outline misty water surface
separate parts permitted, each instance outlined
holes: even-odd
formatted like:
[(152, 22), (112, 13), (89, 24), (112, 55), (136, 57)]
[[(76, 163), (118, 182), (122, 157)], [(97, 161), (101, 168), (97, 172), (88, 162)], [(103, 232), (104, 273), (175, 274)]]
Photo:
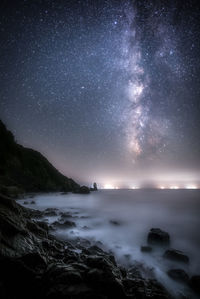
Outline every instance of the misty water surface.
[[(188, 289), (181, 284), (173, 281), (166, 275), (166, 271), (172, 268), (181, 268), (186, 270), (189, 275), (200, 274), (200, 235), (199, 231), (200, 227), (200, 190), (101, 190), (88, 195), (72, 194), (61, 195), (57, 193), (53, 194), (37, 195), (34, 199), (37, 205), (30, 205), (31, 208), (35, 208), (43, 210), (50, 207), (58, 208), (63, 211), (69, 211), (75, 217), (68, 219), (76, 222), (77, 228), (60, 230), (55, 233), (64, 238), (71, 238), (82, 237), (90, 240), (94, 243), (101, 240), (104, 249), (111, 250), (114, 254), (118, 262), (126, 266), (134, 261), (138, 261), (144, 263), (154, 270), (155, 276), (172, 291), (188, 293)], [(145, 254), (140, 251), (140, 246), (146, 244), (147, 235), (150, 228), (157, 227), (169, 232), (171, 239), (171, 247), (182, 251), (190, 257), (190, 265), (184, 265), (167, 261), (162, 258), (163, 250), (155, 250), (149, 254)], [(56, 220), (59, 217), (48, 217), (50, 223)], [(194, 298), (191, 294), (189, 298)]]

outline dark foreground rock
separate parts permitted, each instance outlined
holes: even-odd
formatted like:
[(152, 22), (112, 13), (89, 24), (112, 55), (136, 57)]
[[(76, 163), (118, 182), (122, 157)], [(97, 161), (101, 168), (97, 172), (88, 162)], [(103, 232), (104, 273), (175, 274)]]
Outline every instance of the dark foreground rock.
[(196, 276), (192, 276), (189, 282), (190, 287), (198, 294), (200, 295), (200, 275), (194, 275)]
[(53, 236), (49, 234), (48, 226), (45, 222), (32, 220), (31, 217), (39, 216), (43, 212), (38, 212), (19, 206), (15, 201), (0, 195), (0, 299), (46, 298), (51, 299), (63, 298), (78, 299), (99, 298), (103, 299), (120, 298), (152, 298), (157, 299), (171, 298), (163, 286), (158, 283), (155, 279), (145, 279), (136, 271), (127, 271), (116, 264), (114, 256), (104, 251), (96, 246), (90, 246), (89, 242), (86, 247), (82, 246), (81, 242), (72, 244), (72, 242), (58, 240)]
[(75, 222), (66, 220), (62, 222), (58, 221), (56, 221), (52, 223), (52, 227), (56, 229), (57, 228), (62, 229), (74, 227), (76, 226)]
[(81, 186), (79, 190), (79, 193), (84, 194), (89, 194), (90, 193), (90, 189), (86, 186)]
[(148, 246), (141, 246), (140, 250), (141, 248), (141, 252), (146, 252), (147, 253), (152, 252), (152, 247)]
[(158, 228), (152, 228), (148, 234), (147, 240), (148, 244), (152, 245), (165, 246), (169, 245), (170, 243), (170, 237), (168, 233)]
[(172, 269), (167, 272), (168, 276), (177, 281), (187, 283), (189, 281), (189, 277), (187, 273), (182, 269)]
[(185, 263), (189, 263), (189, 257), (182, 252), (183, 251), (173, 249), (169, 249), (167, 250), (166, 250), (163, 256), (165, 258), (173, 261)]

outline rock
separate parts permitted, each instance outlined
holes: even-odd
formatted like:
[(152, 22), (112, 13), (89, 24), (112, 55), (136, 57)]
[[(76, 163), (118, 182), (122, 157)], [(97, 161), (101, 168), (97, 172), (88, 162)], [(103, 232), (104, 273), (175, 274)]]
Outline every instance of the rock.
[(26, 205), (29, 203), (26, 201), (24, 201), (23, 204)]
[(14, 198), (18, 199), (18, 198), (22, 197), (22, 196), (24, 192), (24, 190), (16, 186), (4, 186), (0, 185), (0, 193), (4, 194), (5, 196), (9, 196), (10, 198)]
[(83, 230), (89, 230), (91, 228), (89, 227), (85, 225), (85, 226), (82, 227)]
[(60, 228), (61, 229), (74, 227), (76, 226), (75, 222), (66, 220), (63, 222), (56, 221), (52, 223), (52, 226), (56, 228)]
[(187, 273), (182, 269), (172, 269), (168, 271), (167, 272), (168, 276), (177, 281), (183, 282), (186, 283), (189, 281), (189, 277)]
[(31, 204), (35, 204), (35, 201), (31, 201)]
[(44, 213), (38, 210), (32, 209), (28, 209), (27, 212), (28, 212), (30, 217), (33, 218), (34, 218), (38, 219), (43, 217), (44, 215), (45, 217)]
[(81, 186), (78, 193), (85, 194), (89, 194), (90, 193), (90, 189), (86, 186)]
[(169, 249), (167, 250), (166, 250), (163, 256), (164, 258), (174, 261), (186, 263), (189, 263), (189, 257), (187, 256), (181, 251), (173, 249)]
[(94, 181), (93, 185), (94, 186), (90, 188), (90, 191), (97, 191), (98, 189), (97, 190), (97, 185)]
[(46, 208), (48, 209), (44, 210), (44, 215), (47, 216), (57, 216), (57, 213), (58, 209), (54, 208)]
[(140, 250), (141, 248), (141, 252), (147, 252), (145, 253), (149, 252), (152, 252), (152, 247), (148, 246), (141, 246)]
[(116, 220), (110, 220), (109, 222), (114, 225), (117, 226), (121, 225), (120, 224), (120, 222)]
[(158, 228), (152, 228), (148, 234), (147, 240), (148, 244), (153, 245), (166, 246), (170, 244), (170, 237), (168, 233)]
[(73, 216), (68, 212), (60, 212), (60, 219), (61, 221), (66, 218), (72, 218)]
[(127, 298), (144, 299), (148, 298), (157, 299), (172, 299), (172, 298), (164, 287), (154, 279), (145, 279), (140, 276), (141, 277), (134, 278), (136, 277), (129, 277), (124, 279), (123, 282), (124, 287), (127, 297)]
[(37, 221), (37, 225), (43, 229), (44, 230), (48, 232), (49, 231), (49, 227), (47, 223), (43, 221)]
[(94, 181), (93, 187), (94, 191), (97, 191), (98, 190), (97, 185), (96, 181), (95, 183)]
[(190, 287), (198, 294), (200, 294), (200, 275), (194, 275), (196, 276), (192, 276), (189, 282)]

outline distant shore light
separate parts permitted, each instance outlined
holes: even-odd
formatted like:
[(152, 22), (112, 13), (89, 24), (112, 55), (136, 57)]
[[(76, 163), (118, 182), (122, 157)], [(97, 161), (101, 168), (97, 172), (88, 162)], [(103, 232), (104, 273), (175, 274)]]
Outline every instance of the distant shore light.
[(186, 187), (184, 188), (189, 189), (197, 189), (197, 186), (195, 185), (186, 185)]
[(114, 189), (114, 186), (111, 184), (105, 184), (104, 187), (104, 189)]
[(131, 189), (139, 189), (139, 187), (137, 186), (132, 186)]
[(174, 186), (170, 186), (170, 189), (179, 189), (179, 186), (175, 185)]

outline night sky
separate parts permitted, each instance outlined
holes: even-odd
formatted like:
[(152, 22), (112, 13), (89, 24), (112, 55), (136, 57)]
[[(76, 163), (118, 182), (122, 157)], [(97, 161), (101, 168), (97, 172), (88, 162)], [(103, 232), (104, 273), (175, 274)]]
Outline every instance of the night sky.
[(86, 0), (82, 1), (52, 0), (24, 1), (1, 1), (0, 38), (1, 43), (0, 56), (0, 117), (15, 135), (17, 141), (25, 146), (36, 149), (43, 153), (58, 170), (81, 183), (90, 184), (95, 181), (102, 186), (109, 185), (117, 187), (171, 186), (174, 184), (179, 186), (200, 185), (200, 27), (200, 11), (197, 1), (170, 0), (166, 1)]

